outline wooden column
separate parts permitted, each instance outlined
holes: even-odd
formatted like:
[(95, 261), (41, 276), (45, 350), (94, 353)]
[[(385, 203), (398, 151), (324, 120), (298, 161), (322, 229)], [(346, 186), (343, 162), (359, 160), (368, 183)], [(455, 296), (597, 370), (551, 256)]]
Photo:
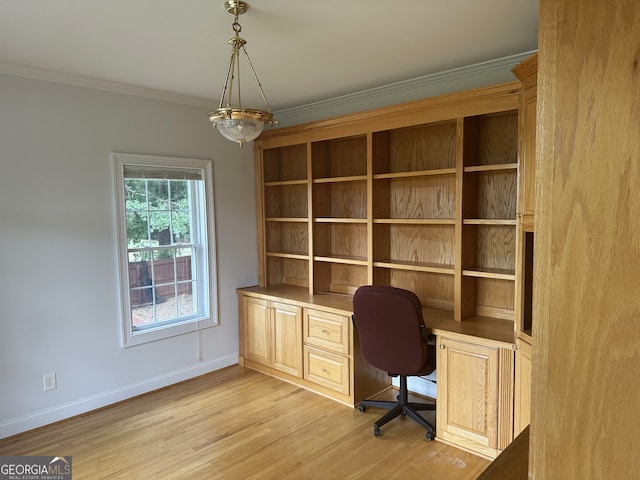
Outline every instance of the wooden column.
[(535, 225), (535, 305), (532, 419), (531, 426), (530, 479), (559, 479), (638, 478), (640, 458), (634, 446), (640, 436), (640, 423), (637, 418), (640, 395), (640, 190), (640, 2), (617, 0), (541, 0), (538, 91), (537, 194)]

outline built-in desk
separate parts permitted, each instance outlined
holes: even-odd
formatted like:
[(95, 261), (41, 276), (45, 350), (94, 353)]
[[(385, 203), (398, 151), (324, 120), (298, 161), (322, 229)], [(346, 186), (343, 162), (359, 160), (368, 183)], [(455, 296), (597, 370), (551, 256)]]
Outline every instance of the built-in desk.
[[(453, 319), (453, 312), (425, 307), (423, 311), (424, 322), (428, 329), (435, 335), (446, 335), (458, 338), (471, 337), (501, 343), (503, 347), (511, 348), (515, 341), (513, 322), (488, 317), (476, 316), (458, 322)], [(352, 295), (328, 293), (322, 293), (310, 294), (306, 288), (287, 285), (278, 285), (271, 287), (259, 287), (255, 286), (237, 289), (237, 293), (249, 296), (264, 297), (302, 307), (312, 306), (340, 314), (352, 315)]]
[[(238, 289), (240, 318), (240, 364), (298, 385), (352, 407), (358, 405), (362, 399), (376, 395), (392, 385), (387, 373), (371, 367), (361, 355), (357, 334), (352, 323), (352, 296), (344, 294), (310, 294), (306, 288), (294, 286), (250, 287)], [(513, 424), (514, 331), (512, 322), (482, 317), (473, 317), (462, 322), (454, 321), (452, 312), (424, 307), (423, 314), (426, 325), (437, 338), (437, 439), (491, 459), (495, 458), (511, 441)]]

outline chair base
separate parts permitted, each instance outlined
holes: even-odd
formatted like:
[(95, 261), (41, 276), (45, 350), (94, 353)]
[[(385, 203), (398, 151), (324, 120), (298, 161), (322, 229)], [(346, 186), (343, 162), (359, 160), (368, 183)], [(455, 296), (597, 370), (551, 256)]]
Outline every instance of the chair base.
[(417, 411), (436, 410), (436, 405), (432, 404), (408, 402), (407, 380), (405, 376), (400, 375), (400, 388), (397, 401), (362, 400), (358, 408), (360, 411), (364, 412), (368, 406), (382, 408), (391, 410), (374, 423), (374, 436), (381, 436), (380, 427), (397, 417), (401, 415), (403, 416), (407, 415), (427, 430), (426, 437), (429, 441), (435, 439), (435, 427), (422, 416)]

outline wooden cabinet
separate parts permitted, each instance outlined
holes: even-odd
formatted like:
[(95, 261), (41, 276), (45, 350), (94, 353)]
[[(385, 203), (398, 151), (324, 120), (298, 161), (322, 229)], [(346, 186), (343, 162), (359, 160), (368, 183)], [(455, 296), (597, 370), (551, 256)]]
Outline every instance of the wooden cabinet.
[(302, 308), (278, 302), (274, 302), (256, 298), (244, 297), (245, 325), (245, 352), (246, 358), (296, 377), (302, 377), (302, 351), (301, 347), (302, 331)]
[(350, 322), (352, 294), (361, 284), (393, 285), (416, 292), (424, 308), (425, 324), (446, 343), (451, 341), (473, 346), (470, 354), (454, 343), (455, 358), (441, 356), (439, 362), (452, 362), (450, 367), (438, 365), (438, 395), (447, 412), (440, 429), (451, 442), (490, 457), (506, 446), (513, 435), (514, 340), (530, 327), (531, 292), (524, 287), (523, 268), (532, 263), (532, 240), (522, 226), (533, 220), (533, 150), (535, 118), (535, 85), (523, 81), (466, 91), (322, 121), (264, 132), (255, 143), (258, 220), (259, 286), (239, 290), (240, 295), (301, 307), (304, 332), (297, 343), (295, 356), (301, 357), (301, 368), (295, 377), (276, 365), (274, 340), (262, 340), (275, 334), (273, 320), (257, 319), (260, 306), (248, 305), (241, 314), (241, 357), (248, 366), (279, 376), (350, 405), (390, 384), (384, 372), (374, 372), (359, 355), (358, 340)]
[(520, 165), (518, 216), (517, 234), (518, 238), (517, 248), (516, 309), (515, 323), (516, 337), (514, 409), (514, 436), (519, 434), (530, 423), (531, 399), (531, 373), (533, 342), (532, 333), (534, 320), (533, 315), (533, 293), (534, 240), (535, 234), (534, 222), (535, 214), (535, 173), (536, 153), (537, 63), (538, 57), (537, 52), (512, 70), (522, 83), (522, 92), (520, 111), (520, 138), (519, 143)]
[(437, 360), (438, 370), (437, 407), (437, 438), (490, 458), (493, 458), (510, 443), (512, 436), (511, 430), (513, 371), (513, 353), (512, 349), (474, 341), (470, 337), (464, 341), (443, 336), (437, 338), (438, 348)]
[(350, 337), (351, 333), (351, 318), (347, 315), (340, 315), (313, 309), (305, 309), (304, 314), (303, 334), (304, 338), (304, 378), (310, 381), (348, 396), (353, 388), (350, 374), (351, 352), (352, 341)]
[(241, 364), (296, 384), (350, 406), (356, 405), (364, 398), (372, 396), (390, 387), (391, 381), (387, 374), (369, 365), (361, 356), (357, 335), (354, 331), (351, 320), (352, 302), (349, 296), (331, 296), (309, 295), (306, 290), (299, 287), (286, 286), (269, 288), (251, 287), (238, 289), (240, 311), (240, 346)]
[(519, 143), (520, 157), (520, 188), (518, 212), (521, 223), (532, 228), (534, 224), (535, 210), (535, 172), (536, 140), (537, 112), (537, 72), (538, 54), (535, 53), (517, 66), (513, 68), (513, 72), (522, 84), (520, 127), (521, 134)]
[(531, 401), (531, 383), (532, 351), (531, 344), (526, 341), (521, 339), (517, 339), (516, 344), (517, 348), (515, 354), (515, 380), (514, 403), (514, 437), (524, 430), (530, 423)]
[(532, 341), (531, 335), (533, 324), (533, 266), (534, 244), (535, 190), (535, 152), (537, 91), (537, 61), (538, 57), (537, 52), (512, 70), (522, 83), (523, 94), (521, 99), (519, 152), (520, 156), (520, 174), (518, 202), (518, 225), (517, 230), (518, 240), (516, 257), (518, 262), (516, 285), (516, 332), (518, 337), (523, 339), (531, 345)]

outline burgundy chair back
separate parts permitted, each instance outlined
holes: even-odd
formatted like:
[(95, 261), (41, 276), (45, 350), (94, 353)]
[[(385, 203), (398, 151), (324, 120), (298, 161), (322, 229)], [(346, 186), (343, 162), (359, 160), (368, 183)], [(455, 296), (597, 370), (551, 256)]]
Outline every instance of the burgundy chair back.
[(356, 327), (363, 356), (373, 366), (394, 375), (427, 375), (435, 369), (435, 345), (429, 345), (423, 335), (424, 325), (420, 300), (413, 292), (395, 287), (370, 285), (358, 287), (353, 299), (354, 321)]

